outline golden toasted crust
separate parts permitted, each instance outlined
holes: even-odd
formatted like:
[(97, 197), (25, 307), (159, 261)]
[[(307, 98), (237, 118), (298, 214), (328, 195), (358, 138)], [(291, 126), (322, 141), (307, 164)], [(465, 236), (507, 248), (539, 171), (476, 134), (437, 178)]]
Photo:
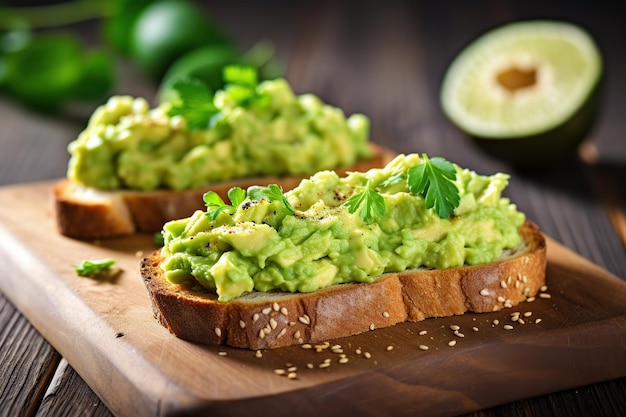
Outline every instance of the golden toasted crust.
[(169, 283), (165, 278), (160, 267), (161, 251), (157, 251), (141, 262), (141, 274), (152, 303), (153, 313), (157, 320), (173, 334), (183, 339), (210, 345), (224, 344), (236, 347), (255, 349), (267, 349), (305, 343), (315, 343), (356, 334), (375, 328), (382, 328), (406, 321), (420, 321), (427, 318), (457, 315), (467, 312), (488, 312), (515, 305), (536, 294), (545, 282), (546, 249), (544, 236), (534, 223), (528, 221), (519, 229), (524, 242), (516, 251), (488, 264), (438, 270), (417, 270), (386, 274), (373, 283), (340, 284), (310, 293), (258, 292), (250, 293), (230, 302), (218, 302), (215, 294)]
[[(110, 191), (100, 191), (77, 184), (68, 179), (63, 179), (56, 184), (53, 191), (55, 214), (59, 232), (66, 236), (78, 239), (105, 239), (137, 233), (152, 233), (160, 231), (165, 223), (170, 220), (188, 217), (196, 210), (205, 209), (202, 197), (205, 192), (211, 190), (216, 192), (226, 199), (228, 190), (236, 186), (243, 188), (253, 185), (268, 185), (274, 183), (279, 184), (285, 191), (296, 187), (306, 176), (292, 176), (290, 177), (266, 177), (250, 178), (213, 184), (199, 189), (180, 191), (159, 190), (155, 191), (134, 191), (130, 190)], [(381, 167), (391, 160), (393, 155), (372, 143), (373, 157), (360, 161), (348, 169), (337, 170), (340, 174), (350, 171), (366, 171), (371, 168)]]

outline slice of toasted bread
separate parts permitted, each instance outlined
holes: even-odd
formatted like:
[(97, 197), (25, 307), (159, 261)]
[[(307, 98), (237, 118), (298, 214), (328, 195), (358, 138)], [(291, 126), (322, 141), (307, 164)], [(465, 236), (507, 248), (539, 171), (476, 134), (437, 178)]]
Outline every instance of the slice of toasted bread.
[[(61, 180), (55, 186), (53, 192), (56, 219), (59, 232), (66, 236), (78, 239), (105, 239), (137, 233), (152, 233), (160, 231), (167, 221), (190, 216), (196, 210), (201, 210), (205, 208), (202, 197), (204, 193), (210, 190), (217, 192), (223, 199), (227, 199), (227, 193), (230, 188), (237, 186), (245, 189), (251, 185), (259, 185), (278, 184), (286, 191), (296, 187), (306, 176), (266, 177), (248, 178), (213, 184), (197, 189), (181, 191), (162, 190), (154, 191), (121, 190), (113, 191), (104, 191), (82, 186), (68, 179)], [(341, 174), (350, 171), (366, 171), (371, 168), (382, 167), (396, 155), (371, 143), (373, 157), (358, 162), (351, 167), (336, 171)]]
[(534, 223), (528, 221), (519, 229), (524, 242), (514, 251), (508, 252), (489, 264), (453, 268), (441, 270), (425, 269), (385, 274), (372, 283), (339, 284), (310, 293), (254, 292), (228, 302), (219, 302), (216, 295), (208, 291), (199, 291), (184, 285), (171, 284), (165, 278), (160, 266), (162, 251), (157, 251), (141, 262), (141, 274), (151, 300), (154, 314), (158, 321), (173, 334), (183, 339), (210, 345), (224, 344), (236, 347), (255, 349), (267, 349), (305, 343), (316, 343), (352, 335), (406, 321), (420, 321), (427, 318), (459, 315), (468, 312), (489, 312), (516, 305), (537, 293), (545, 281), (546, 249), (544, 236)]

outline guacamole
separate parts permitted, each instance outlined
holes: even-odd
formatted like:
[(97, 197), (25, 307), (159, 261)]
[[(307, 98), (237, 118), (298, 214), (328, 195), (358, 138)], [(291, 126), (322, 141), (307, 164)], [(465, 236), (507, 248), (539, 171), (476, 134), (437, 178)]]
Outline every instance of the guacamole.
[[(364, 172), (353, 172), (342, 178), (333, 171), (321, 171), (283, 195), (286, 200), (267, 198), (250, 199), (250, 194), (239, 204), (212, 211), (198, 211), (188, 218), (171, 221), (163, 226), (165, 260), (161, 265), (168, 280), (173, 283), (192, 283), (217, 292), (220, 301), (229, 301), (251, 291), (270, 291), (309, 292), (335, 284), (350, 282), (372, 282), (385, 272), (397, 272), (415, 268), (445, 268), (487, 263), (520, 244), (521, 238), (518, 231), (526, 217), (508, 199), (500, 196), (508, 183), (508, 175), (500, 173), (490, 176), (483, 176), (452, 163), (457, 177), (453, 180), (461, 200), (449, 218), (442, 218), (431, 208), (426, 208), (425, 197), (410, 192), (406, 181), (393, 180), (405, 177), (411, 167), (424, 163), (424, 159), (416, 154), (398, 156), (385, 167)], [(365, 222), (358, 212), (351, 213), (346, 204), (347, 199), (371, 183), (384, 201), (385, 211), (371, 222)]]
[(67, 177), (86, 186), (106, 190), (125, 189), (148, 190), (164, 189), (179, 190), (196, 188), (212, 183), (239, 178), (261, 176), (309, 175), (320, 170), (343, 168), (372, 155), (368, 145), (369, 131), (369, 118), (358, 113), (347, 117), (341, 109), (323, 103), (321, 99), (311, 94), (295, 95), (286, 79), (259, 82), (254, 93), (263, 98), (263, 106), (244, 106), (232, 99), (225, 90), (219, 90), (210, 98), (218, 113), (205, 128), (191, 130), (182, 115), (169, 116), (172, 103), (165, 102), (152, 109), (146, 99), (115, 95), (93, 113), (87, 126), (68, 147), (71, 156), (68, 166)]

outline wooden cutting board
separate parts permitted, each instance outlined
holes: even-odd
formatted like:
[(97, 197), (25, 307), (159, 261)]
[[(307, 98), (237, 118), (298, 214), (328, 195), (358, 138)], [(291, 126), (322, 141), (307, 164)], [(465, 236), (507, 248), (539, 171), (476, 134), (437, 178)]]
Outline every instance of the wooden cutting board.
[[(153, 319), (149, 299), (139, 275), (140, 258), (155, 249), (151, 236), (141, 235), (101, 242), (83, 242), (63, 237), (56, 232), (51, 197), (51, 182), (0, 187), (0, 289), (65, 358), (117, 416), (176, 416), (201, 411), (211, 415), (240, 415), (266, 409), (273, 415), (344, 415), (351, 412), (367, 415), (455, 415), (554, 391), (626, 376), (626, 283), (548, 238), (547, 297), (499, 312), (432, 319), (417, 323), (407, 323), (329, 342), (340, 346), (348, 362), (339, 363), (340, 354), (327, 349), (304, 349), (298, 346), (260, 352), (202, 346), (174, 338)], [(114, 258), (123, 271), (113, 279), (102, 281), (77, 276), (72, 266), (84, 259)], [(296, 378), (290, 379), (275, 372), (295, 367)], [(511, 321), (510, 313), (519, 312), (525, 323)], [(451, 327), (457, 325), (464, 337), (455, 336)], [(318, 366), (330, 359), (330, 367)]]

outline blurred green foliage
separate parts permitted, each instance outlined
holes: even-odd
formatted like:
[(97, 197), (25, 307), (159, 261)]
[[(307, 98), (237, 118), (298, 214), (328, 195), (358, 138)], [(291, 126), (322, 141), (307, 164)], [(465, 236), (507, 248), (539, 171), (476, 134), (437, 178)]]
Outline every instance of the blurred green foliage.
[[(197, 78), (215, 90), (222, 86), (222, 67), (231, 64), (245, 64), (257, 67), (262, 80), (282, 76), (282, 65), (275, 56), (271, 43), (262, 41), (247, 51), (240, 50), (223, 28), (198, 3), (187, 0), (112, 0), (108, 1), (74, 0), (39, 6), (21, 7), (0, 7), (0, 91), (31, 109), (50, 113), (57, 112), (70, 102), (83, 102), (95, 105), (105, 100), (114, 90), (119, 80), (116, 60), (122, 58), (129, 60), (155, 87), (161, 101), (174, 98), (171, 87), (176, 80), (187, 77)], [(100, 24), (100, 41), (97, 47), (87, 47), (71, 24), (94, 19)]]

